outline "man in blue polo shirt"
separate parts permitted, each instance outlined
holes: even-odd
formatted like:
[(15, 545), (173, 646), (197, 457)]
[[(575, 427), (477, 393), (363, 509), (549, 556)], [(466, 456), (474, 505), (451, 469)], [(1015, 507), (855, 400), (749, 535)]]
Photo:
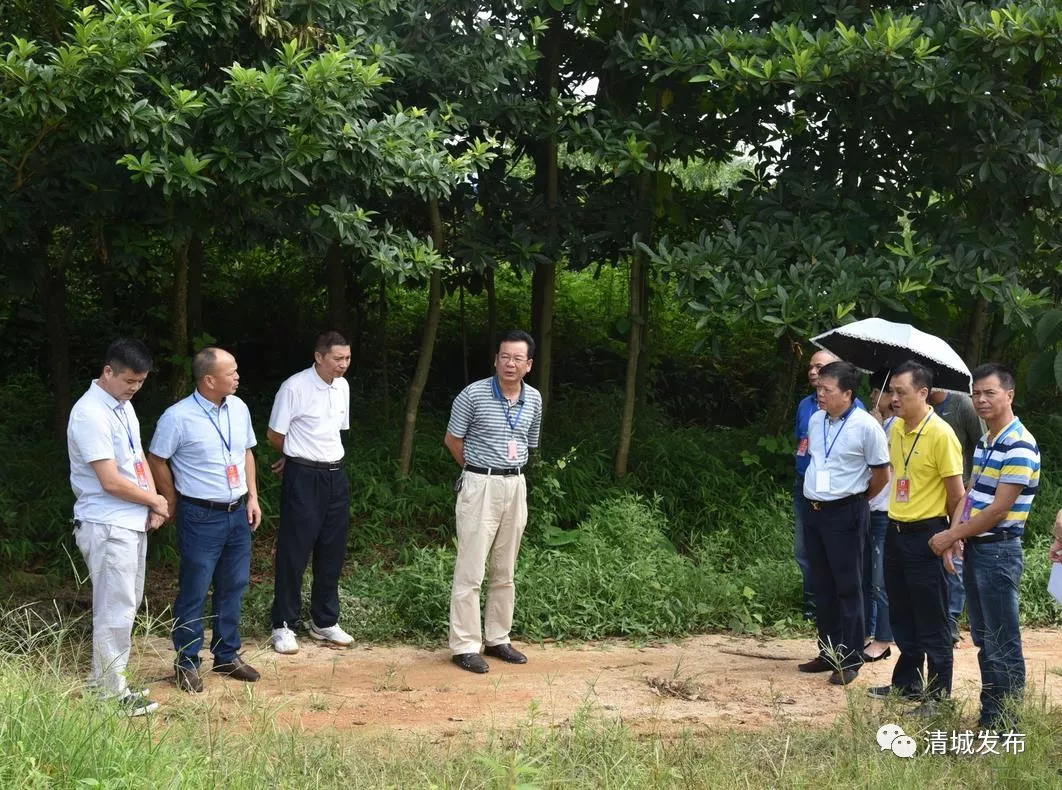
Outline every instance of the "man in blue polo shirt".
[(236, 360), (230, 353), (218, 348), (206, 348), (192, 359), (196, 390), (164, 412), (156, 428), (148, 458), (160, 490), (169, 503), (171, 512), (177, 511), (178, 546), (180, 551), (179, 588), (174, 607), (173, 642), (176, 653), (175, 668), (176, 686), (193, 694), (203, 691), (199, 655), (204, 639), (204, 612), (208, 590), (213, 584), (210, 649), (214, 658), (212, 670), (245, 682), (258, 681), (259, 673), (241, 658), (239, 626), (242, 601), (250, 579), (251, 535), (261, 522), (256, 483), (256, 468), (252, 450), (256, 442), (247, 406), (234, 394), (239, 383)]
[(819, 640), (819, 656), (798, 666), (801, 672), (832, 672), (828, 682), (835, 685), (846, 685), (855, 679), (863, 662), (863, 643), (865, 632), (862, 574), (870, 521), (869, 501), (887, 486), (889, 459), (885, 433), (874, 418), (855, 404), (855, 390), (861, 380), (860, 372), (851, 364), (839, 361), (824, 365), (818, 372), (816, 389), (819, 408), (809, 419), (808, 453), (810, 460), (805, 477), (804, 493), (808, 506), (805, 537), (815, 601)]
[(1019, 593), (1024, 561), (1021, 541), (1027, 517), (1039, 485), (1040, 453), (1035, 439), (1013, 412), (1015, 385), (1013, 373), (1003, 365), (988, 363), (973, 370), (973, 404), (988, 429), (976, 447), (970, 481), (962, 506), (952, 515), (950, 528), (934, 535), (929, 544), (935, 553), (945, 557), (945, 564), (954, 573), (953, 551), (964, 552), (964, 576), (972, 638), (978, 649), (982, 681), (980, 727), (997, 730), (1012, 726), (1026, 677), (1019, 621)]
[[(494, 361), (495, 375), (468, 385), (455, 399), (443, 442), (463, 471), (457, 481), (456, 521), (458, 544), (451, 599), (449, 644), (454, 664), (470, 672), (487, 673), (490, 668), (479, 652), (485, 640), (484, 654), (513, 664), (526, 664), (526, 657), (509, 644), (515, 604), (514, 567), (527, 518), (526, 487), (523, 471), (531, 449), (538, 447), (542, 412), (541, 393), (523, 381), (533, 364), (535, 342), (526, 332), (512, 329), (503, 335)], [(481, 629), (480, 594), (485, 565), (490, 563), (485, 612), (485, 631)]]

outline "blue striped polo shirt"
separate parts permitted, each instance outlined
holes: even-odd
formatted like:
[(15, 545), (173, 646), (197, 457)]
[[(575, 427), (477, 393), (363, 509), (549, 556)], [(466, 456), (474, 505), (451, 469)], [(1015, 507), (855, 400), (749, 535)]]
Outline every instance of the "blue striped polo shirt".
[[(542, 410), (542, 399), (538, 390), (522, 382), (520, 395), (516, 404), (509, 404), (498, 387), (496, 376), (474, 382), (463, 389), (454, 400), (447, 429), (450, 434), (464, 440), (465, 463), (480, 467), (501, 468), (522, 466), (527, 463), (530, 449), (538, 447)], [(516, 459), (508, 458), (508, 446), (510, 441), (516, 442)]]
[(975, 515), (989, 506), (993, 500), (999, 483), (1019, 485), (1023, 488), (1007, 515), (987, 534), (1004, 531), (1016, 535), (1023, 535), (1025, 523), (1039, 484), (1041, 459), (1037, 443), (1032, 435), (1016, 417), (990, 445), (987, 432), (980, 440), (975, 451), (971, 478), (974, 482), (969, 497), (971, 504), (971, 515)]

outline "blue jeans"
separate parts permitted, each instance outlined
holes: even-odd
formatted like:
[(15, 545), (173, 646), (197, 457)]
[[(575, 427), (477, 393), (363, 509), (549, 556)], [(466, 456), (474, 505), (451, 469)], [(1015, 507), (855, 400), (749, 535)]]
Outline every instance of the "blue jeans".
[(890, 619), (889, 603), (885, 585), (884, 570), (885, 538), (889, 523), (887, 511), (871, 511), (870, 519), (871, 525), (871, 538), (868, 552), (871, 568), (869, 589), (873, 607), (873, 619), (868, 627), (876, 640), (883, 642), (893, 642), (893, 635)]
[(1024, 563), (1022, 544), (1020, 538), (990, 543), (966, 543), (964, 573), (967, 595), (968, 612), (973, 642), (979, 649), (978, 658), (982, 680), (980, 725), (998, 728), (1008, 716), (1007, 700), (1019, 700), (1025, 686), (1025, 670), (1019, 620), (1019, 592)]
[(966, 603), (966, 595), (964, 582), (963, 559), (956, 556), (954, 563), (957, 574), (947, 573), (949, 600), (949, 623), (953, 641), (957, 641), (959, 637), (959, 627), (958, 623)]
[(803, 583), (803, 615), (806, 620), (813, 620), (815, 615), (814, 594), (812, 588), (810, 572), (810, 563), (807, 555), (805, 531), (806, 516), (808, 508), (807, 501), (803, 491), (805, 476), (797, 473), (793, 493), (793, 507), (795, 528), (794, 535), (794, 554), (796, 562), (801, 571)]
[(179, 589), (174, 606), (173, 644), (177, 654), (176, 665), (187, 668), (198, 668), (200, 662), (199, 653), (203, 645), (206, 619), (204, 613), (208, 591), (213, 583), (210, 622), (212, 633), (211, 648), (216, 664), (233, 661), (241, 646), (239, 628), (242, 600), (249, 582), (251, 553), (251, 531), (245, 506), (231, 512), (209, 510), (182, 499), (179, 504), (177, 525), (180, 556)]

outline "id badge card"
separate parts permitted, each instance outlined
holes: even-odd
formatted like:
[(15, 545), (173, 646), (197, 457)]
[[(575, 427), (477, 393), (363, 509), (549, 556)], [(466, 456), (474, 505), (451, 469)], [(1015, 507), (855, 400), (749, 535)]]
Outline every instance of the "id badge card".
[(815, 478), (815, 490), (820, 493), (827, 493), (830, 488), (830, 472), (827, 470), (817, 470)]
[(896, 492), (896, 501), (899, 503), (906, 503), (910, 501), (910, 478), (902, 477), (897, 479)]
[(808, 437), (805, 437), (800, 440), (796, 452), (796, 456), (801, 457), (806, 456), (808, 451), (809, 441)]
[(134, 460), (134, 467), (138, 485), (142, 489), (147, 490), (149, 487), (148, 476), (144, 461), (141, 459)]
[(960, 523), (968, 522), (971, 518), (972, 508), (972, 502), (970, 498), (966, 497), (961, 517), (960, 518)]
[(517, 443), (515, 439), (510, 439), (507, 444), (507, 460), (518, 460), (518, 450)]
[(226, 468), (226, 473), (228, 484), (230, 488), (237, 488), (240, 484), (240, 477), (238, 467), (234, 464), (229, 464)]

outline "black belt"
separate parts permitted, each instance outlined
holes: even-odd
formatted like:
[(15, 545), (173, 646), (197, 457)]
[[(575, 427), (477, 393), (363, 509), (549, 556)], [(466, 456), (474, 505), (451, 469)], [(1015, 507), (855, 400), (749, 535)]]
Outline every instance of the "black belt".
[(462, 468), (466, 471), (478, 474), (500, 476), (505, 476), (520, 475), (523, 471), (523, 467), (510, 467), (497, 468), (481, 467), (467, 464)]
[(245, 505), (247, 500), (247, 494), (243, 495), (236, 500), (228, 503), (215, 502), (182, 495), (181, 499), (190, 503), (209, 510), (216, 511), (232, 512), (239, 509)]
[(321, 470), (336, 471), (343, 469), (343, 463), (342, 459), (332, 462), (322, 462), (288, 456), (288, 460), (298, 465)]
[(890, 519), (890, 525), (896, 529), (900, 534), (910, 534), (924, 532), (929, 530), (934, 527), (947, 527), (947, 520), (945, 517), (936, 517), (932, 518), (908, 522), (902, 522)]
[(965, 539), (967, 542), (981, 544), (998, 542), (1021, 537), (1020, 535), (1008, 532), (997, 532), (986, 535), (980, 536), (971, 536)]
[(865, 493), (861, 494), (854, 494), (834, 500), (825, 500), (821, 501), (808, 499), (807, 501), (812, 510), (818, 511), (830, 508), (849, 504), (854, 501), (861, 498), (866, 499)]

